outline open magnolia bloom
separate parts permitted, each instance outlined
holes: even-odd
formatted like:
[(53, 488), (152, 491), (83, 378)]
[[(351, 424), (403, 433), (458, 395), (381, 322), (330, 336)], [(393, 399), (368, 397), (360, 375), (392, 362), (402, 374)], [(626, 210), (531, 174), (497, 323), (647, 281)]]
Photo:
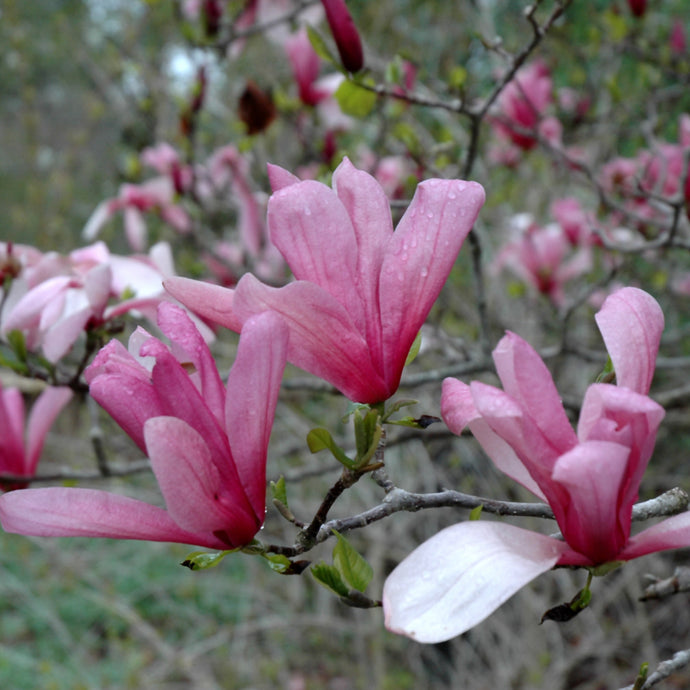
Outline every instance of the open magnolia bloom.
[[(130, 353), (116, 340), (104, 347), (86, 373), (92, 395), (148, 455), (166, 505), (166, 509), (114, 493), (86, 488), (40, 488), (12, 492), (0, 499), (0, 521), (7, 532), (38, 536), (80, 536), (176, 542), (229, 550), (249, 543), (265, 520), (265, 467), (268, 444), (287, 350), (287, 329), (276, 314), (265, 313), (247, 321), (242, 331), (237, 356), (228, 377), (227, 391), (221, 380), (211, 354), (199, 331), (180, 307), (164, 302), (159, 309), (159, 326), (172, 340), (171, 348), (139, 328), (130, 339)], [(153, 361), (150, 371), (144, 364)]]
[(445, 423), (457, 435), (467, 426), (497, 467), (550, 505), (562, 533), (562, 540), (499, 522), (469, 521), (446, 528), (415, 550), (392, 573), (385, 583), (383, 601), (387, 628), (422, 642), (439, 642), (461, 634), (484, 619), (526, 583), (556, 565), (593, 566), (636, 558), (653, 552), (690, 545), (690, 511), (669, 518), (631, 537), (631, 514), (664, 410), (648, 396), (663, 324), (662, 310), (651, 296), (637, 288), (624, 288), (610, 295), (595, 317), (615, 369), (617, 385), (596, 383), (589, 386), (582, 405), (577, 432), (571, 428), (550, 373), (537, 353), (520, 337), (508, 332), (492, 353), (504, 390), (477, 382), (466, 385), (454, 379), (444, 380), (441, 407)]
[(483, 188), (478, 183), (455, 180), (430, 179), (419, 185), (413, 199), (394, 232), (388, 200), (378, 182), (366, 172), (356, 169), (346, 157), (333, 174), (333, 189), (313, 180), (302, 181), (283, 169), (271, 165), (269, 173), (274, 192), (268, 203), (269, 236), (288, 264), (297, 280), (279, 289), (264, 284), (246, 273), (233, 290), (183, 278), (171, 278), (164, 283), (169, 293), (199, 315), (237, 332), (250, 316), (269, 310), (280, 313), (290, 329), (288, 361), (328, 381), (354, 402), (375, 403), (387, 400), (396, 392), (409, 350), (442, 288), (485, 199)]

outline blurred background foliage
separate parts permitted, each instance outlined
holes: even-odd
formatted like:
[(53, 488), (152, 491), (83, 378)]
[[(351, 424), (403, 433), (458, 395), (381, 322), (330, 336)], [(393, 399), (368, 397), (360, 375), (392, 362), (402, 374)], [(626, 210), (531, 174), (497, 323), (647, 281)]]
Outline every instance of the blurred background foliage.
[[(669, 575), (682, 553), (631, 563), (594, 590), (594, 606), (566, 626), (536, 625), (547, 607), (569, 599), (582, 583), (577, 573), (555, 572), (540, 579), (475, 630), (449, 643), (424, 647), (384, 632), (380, 611), (348, 610), (307, 575), (293, 578), (276, 575), (255, 558), (232, 556), (215, 569), (195, 574), (177, 565), (187, 554), (185, 547), (131, 542), (28, 539), (3, 533), (0, 537), (0, 687), (10, 689), (153, 688), (333, 690), (447, 688), (614, 688), (632, 681), (641, 662), (657, 663), (688, 643), (687, 596), (663, 605), (637, 603), (645, 572)], [(96, 206), (123, 182), (143, 179), (138, 157), (144, 148), (165, 140), (184, 151), (179, 119), (194, 87), (196, 68), (203, 63), (209, 71), (209, 92), (191, 154), (201, 158), (228, 142), (251, 154), (252, 172), (259, 188), (268, 191), (264, 164), (269, 161), (294, 169), (317, 159), (321, 145), (299, 124), (301, 108), (283, 50), (262, 35), (250, 36), (242, 53), (231, 58), (216, 50), (171, 0), (4, 0), (0, 6), (0, 193), (2, 238), (64, 253), (84, 243), (79, 233)], [(675, 142), (680, 114), (690, 112), (690, 62), (672, 55), (667, 42), (674, 20), (687, 21), (686, 0), (662, 0), (640, 20), (632, 18), (624, 1), (574, 2), (535, 53), (549, 66), (556, 86), (576, 88), (592, 101), (586, 116), (564, 128), (565, 143), (587, 144), (599, 165), (616, 155), (632, 155), (653, 136)], [(506, 64), (499, 49), (519, 53), (532, 36), (523, 1), (355, 0), (348, 4), (364, 39), (373, 79), (380, 83), (400, 58), (415, 64), (418, 93), (448, 101), (461, 96), (472, 102), (486, 97)], [(362, 145), (381, 155), (411, 153), (424, 175), (456, 176), (467, 151), (467, 119), (447, 110), (380, 99), (371, 113), (337, 138), (338, 151), (353, 156)], [(546, 223), (550, 204), (557, 195), (573, 194), (596, 207), (597, 191), (539, 148), (527, 153), (518, 168), (498, 167), (485, 155), (490, 133), (484, 124), (481, 150), (470, 175), (484, 184), (489, 198), (478, 225), (488, 250), (497, 247), (509, 215), (529, 211)], [(446, 487), (501, 498), (526, 498), (494, 472), (472, 442), (432, 430), (397, 445), (393, 433), (386, 463), (409, 490), (431, 491)], [(287, 475), (291, 505), (310, 516), (339, 470), (323, 458), (305, 457), (304, 436), (316, 424), (337, 429), (344, 405), (293, 390), (284, 395), (274, 433), (269, 478)], [(418, 515), (398, 515), (351, 537), (375, 568), (372, 596), (378, 597), (385, 574), (423, 539), (467, 513), (445, 509)], [(550, 342), (562, 327), (551, 305), (520, 292), (508, 299), (503, 283), (490, 296), (496, 337), (511, 324), (538, 346)], [(433, 315), (463, 346), (478, 334), (476, 308), (472, 300), (469, 252), (465, 252)], [(648, 497), (686, 480), (687, 410), (673, 412), (643, 488)], [(87, 438), (91, 420), (74, 405), (47, 444), (42, 469), (91, 466), (93, 452)], [(673, 266), (689, 267), (687, 252), (670, 252), (652, 257), (626, 256), (617, 277), (663, 295)], [(250, 80), (272, 95), (279, 116), (266, 132), (249, 138), (237, 115), (238, 100)], [(376, 487), (362, 482), (336, 507), (339, 515), (352, 515), (380, 501)], [(155, 481), (145, 474), (134, 480), (98, 480), (97, 485), (156, 501)], [(599, 370), (597, 363), (558, 370), (579, 394)], [(419, 413), (438, 413), (438, 384), (415, 390)], [(675, 332), (687, 334), (687, 298), (668, 296)], [(290, 544), (294, 533), (270, 508), (264, 533)], [(118, 458), (137, 458), (134, 449), (106, 426), (109, 451)], [(113, 250), (125, 250), (119, 226), (113, 223), (104, 236)], [(670, 343), (666, 354), (688, 354), (687, 337)], [(420, 357), (424, 369), (438, 364), (441, 347)], [(318, 548), (309, 558), (330, 560), (331, 543)], [(542, 2), (536, 16), (547, 17), (554, 3)], [(226, 2), (228, 14), (240, 12), (243, 2)], [(591, 309), (580, 316), (591, 333)], [(176, 256), (182, 266), (196, 259)]]

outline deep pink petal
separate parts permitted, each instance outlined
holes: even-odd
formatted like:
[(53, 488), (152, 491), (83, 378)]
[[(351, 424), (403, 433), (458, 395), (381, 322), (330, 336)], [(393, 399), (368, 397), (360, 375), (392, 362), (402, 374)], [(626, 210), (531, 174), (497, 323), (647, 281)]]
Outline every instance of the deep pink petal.
[(386, 379), (391, 389), (396, 390), (405, 360), (412, 344), (448, 277), (465, 238), (471, 229), (485, 200), (484, 191), (480, 184), (458, 180), (435, 180), (426, 180), (418, 186), (413, 199), (397, 227), (382, 266), (379, 295)]
[(5, 473), (21, 475), (26, 473), (26, 458), (24, 438), (25, 408), (21, 392), (16, 387), (0, 390), (0, 471)]
[(365, 333), (365, 316), (362, 303), (357, 290), (357, 275), (358, 247), (352, 223), (345, 207), (333, 190), (318, 182), (308, 180), (279, 189), (269, 200), (267, 222), (271, 240), (284, 257), (297, 280), (309, 281), (319, 286), (338, 300), (346, 309), (361, 332)]
[(236, 293), (235, 305), (238, 316), (242, 319), (269, 310), (277, 312), (287, 323), (290, 333), (288, 353), (288, 360), (297, 366), (331, 383), (351, 400), (364, 403), (378, 402), (388, 399), (392, 393), (372, 365), (368, 345), (341, 304), (329, 294), (314, 284), (304, 281), (295, 282), (281, 288), (272, 288), (263, 284), (250, 274), (246, 274), (239, 283)]
[(58, 415), (71, 399), (73, 394), (69, 388), (63, 387), (47, 387), (34, 403), (28, 418), (26, 438), (27, 437), (26, 463), (25, 472), (29, 475), (34, 475), (47, 433)]
[(655, 299), (645, 292), (636, 288), (628, 287), (619, 290), (609, 296), (595, 317), (615, 369), (617, 384), (631, 389), (639, 393), (648, 394), (654, 372), (659, 343), (664, 326), (663, 312)]
[(495, 433), (509, 445), (551, 502), (555, 497), (550, 494), (548, 488), (551, 483), (551, 473), (556, 460), (561, 454), (561, 449), (555, 447), (536, 425), (531, 418), (513, 398), (500, 389), (478, 382), (472, 382), (471, 389), (476, 406), (483, 419)]
[(461, 634), (480, 622), (531, 580), (555, 565), (562, 553), (568, 549), (566, 544), (555, 539), (513, 526), (496, 522), (473, 521), (456, 524), (443, 530), (416, 549), (391, 573), (384, 585), (383, 600), (386, 627), (391, 631), (409, 636), (419, 642), (434, 643), (444, 641)]
[(626, 547), (617, 557), (621, 560), (629, 560), (659, 551), (690, 547), (690, 511), (685, 512), (668, 518), (644, 530), (630, 539)]
[(188, 372), (193, 381), (198, 381), (198, 387), (206, 404), (216, 418), (217, 422), (222, 425), (225, 417), (225, 388), (222, 382), (213, 357), (203, 337), (184, 310), (177, 306), (167, 302), (162, 302), (158, 309), (158, 324), (161, 330), (172, 342), (172, 352), (181, 363), (189, 363), (193, 365), (194, 371)]
[(638, 498), (639, 486), (654, 448), (657, 432), (665, 413), (662, 407), (645, 395), (638, 394), (627, 388), (606, 384), (594, 384), (588, 387), (582, 406), (578, 428), (578, 435), (581, 441), (590, 440), (603, 440), (626, 445), (631, 449), (626, 476), (626, 483), (619, 496), (620, 522), (629, 524), (629, 517), (632, 506)]
[(228, 378), (225, 428), (239, 478), (260, 525), (264, 521), (266, 486), (266, 462), (268, 445), (276, 408), (279, 391), (287, 356), (289, 331), (285, 323), (276, 313), (265, 312), (247, 320), (242, 330), (236, 358)]
[(184, 543), (214, 548), (225, 548), (225, 544), (211, 535), (198, 535), (185, 531), (176, 524), (165, 510), (131, 498), (99, 490), (76, 488), (42, 488), (8, 492), (0, 497), (0, 522), (6, 532), (35, 536), (57, 537), (62, 536), (110, 538)]
[(242, 323), (233, 312), (234, 290), (196, 280), (179, 277), (170, 277), (163, 282), (166, 291), (193, 312), (206, 319), (236, 332), (241, 331)]
[(563, 453), (577, 443), (577, 437), (566, 415), (557, 390), (550, 373), (540, 356), (528, 343), (514, 333), (508, 332), (501, 340), (493, 352), (493, 356), (497, 371), (506, 392), (519, 403), (555, 448)]
[(346, 210), (351, 220), (356, 239), (357, 249), (357, 275), (354, 288), (360, 295), (365, 314), (365, 336), (372, 353), (372, 360), (379, 371), (384, 371), (381, 326), (381, 316), (379, 302), (379, 282), (385, 254), (393, 235), (393, 227), (389, 202), (381, 186), (371, 175), (354, 167), (346, 156), (333, 174), (333, 188)]
[(337, 47), (343, 65), (349, 72), (356, 72), (362, 69), (364, 62), (363, 50), (359, 34), (344, 0), (321, 0), (325, 11), (327, 20)]
[(564, 504), (564, 517), (558, 521), (565, 539), (572, 548), (588, 557), (594, 563), (603, 563), (614, 560), (627, 541), (629, 534), (629, 514), (625, 526), (619, 523), (619, 496), (625, 483), (630, 449), (619, 444), (603, 441), (590, 441), (580, 444), (557, 460), (552, 477), (567, 489), (570, 501)]
[(185, 422), (175, 417), (157, 417), (148, 420), (143, 427), (147, 449), (155, 475), (165, 500), (168, 513), (181, 528), (197, 534), (211, 534), (221, 539), (231, 548), (246, 543), (252, 539), (260, 525), (249, 505), (239, 482), (228, 482), (222, 476), (213, 460), (208, 446), (202, 436)]

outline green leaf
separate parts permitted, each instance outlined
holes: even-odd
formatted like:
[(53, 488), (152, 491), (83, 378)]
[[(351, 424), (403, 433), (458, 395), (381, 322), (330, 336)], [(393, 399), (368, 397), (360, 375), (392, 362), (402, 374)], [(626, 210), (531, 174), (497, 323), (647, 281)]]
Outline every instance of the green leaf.
[(323, 428), (315, 428), (310, 431), (307, 436), (307, 442), (310, 452), (316, 453), (324, 449), (328, 449), (332, 453), (335, 458), (345, 466), (351, 469), (356, 465), (334, 441), (329, 431)]
[(366, 466), (377, 450), (383, 434), (383, 428), (381, 424), (381, 419), (378, 410), (370, 410), (364, 417), (359, 410), (354, 413), (354, 422), (357, 453), (354, 463), (354, 468), (360, 468)]
[(448, 79), (448, 83), (449, 87), (453, 89), (460, 90), (464, 85), (466, 81), (468, 75), (467, 70), (463, 67), (458, 65), (452, 68), (449, 74)]
[(340, 67), (339, 61), (330, 49), (323, 37), (311, 26), (307, 25), (307, 33), (312, 47), (318, 56), (335, 66)]
[(411, 364), (419, 353), (422, 341), (422, 335), (421, 331), (419, 331), (407, 355), (404, 366)]
[(377, 96), (374, 92), (363, 88), (355, 82), (349, 79), (343, 81), (334, 94), (342, 112), (348, 115), (362, 118), (368, 116), (376, 104)]
[(311, 570), (312, 575), (318, 582), (338, 595), (342, 597), (348, 597), (349, 589), (343, 581), (337, 568), (324, 562), (322, 562), (312, 565)]
[(333, 553), (334, 565), (351, 587), (361, 592), (365, 590), (373, 576), (373, 570), (371, 566), (351, 545), (343, 536), (334, 530), (338, 542), (334, 548)]
[(18, 358), (20, 362), (26, 362), (27, 358), (27, 351), (25, 339), (23, 333), (19, 330), (11, 330), (6, 336), (7, 341)]
[(352, 416), (357, 410), (367, 410), (372, 409), (370, 405), (361, 403), (356, 403), (349, 401), (345, 415), (341, 418), (342, 424), (347, 424), (351, 415)]
[(182, 565), (194, 571), (208, 569), (217, 566), (229, 553), (234, 553), (237, 549), (232, 550), (218, 551), (213, 552), (199, 551), (190, 553), (181, 564)]
[(288, 504), (286, 490), (286, 485), (284, 476), (281, 476), (277, 482), (270, 481), (270, 488), (273, 500), (280, 501), (283, 505), (287, 506)]
[(611, 358), (609, 355), (605, 366), (601, 373), (596, 377), (595, 382), (598, 383), (613, 383), (615, 376), (615, 372)]
[(393, 128), (392, 133), (399, 141), (401, 141), (410, 152), (414, 152), (419, 150), (419, 142), (417, 134), (413, 127), (408, 122), (397, 122)]
[(274, 571), (283, 574), (290, 570), (292, 563), (289, 558), (281, 554), (262, 554), (263, 558), (265, 558), (268, 563), (270, 568)]
[(387, 409), (385, 413), (382, 421), (387, 421), (391, 415), (403, 408), (411, 406), (417, 404), (418, 401), (413, 399), (402, 399), (395, 402)]
[(483, 505), (480, 504), (480, 505), (471, 510), (469, 516), (469, 520), (472, 521), (477, 521), (480, 519), (481, 513), (483, 509)]

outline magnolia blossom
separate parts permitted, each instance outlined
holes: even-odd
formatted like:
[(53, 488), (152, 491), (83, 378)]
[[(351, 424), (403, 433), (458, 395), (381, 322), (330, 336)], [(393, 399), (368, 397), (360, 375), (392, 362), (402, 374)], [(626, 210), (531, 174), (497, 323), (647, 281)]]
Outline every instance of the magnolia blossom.
[(408, 352), (442, 287), (485, 199), (480, 184), (455, 180), (429, 180), (420, 184), (412, 201), (394, 233), (387, 197), (376, 180), (345, 159), (333, 175), (333, 189), (311, 180), (301, 182), (294, 175), (273, 165), (269, 172), (274, 192), (268, 204), (268, 224), (270, 236), (298, 280), (281, 288), (271, 288), (247, 273), (233, 290), (181, 278), (172, 278), (164, 284), (171, 294), (201, 316), (237, 332), (250, 316), (269, 309), (278, 312), (290, 328), (289, 361), (331, 383), (350, 399), (364, 404), (386, 401), (397, 389)]
[(494, 360), (504, 391), (475, 381), (468, 386), (455, 379), (444, 380), (441, 407), (444, 420), (455, 434), (467, 426), (497, 467), (551, 505), (564, 540), (498, 522), (471, 521), (451, 526), (431, 538), (403, 561), (385, 582), (383, 599), (387, 628), (427, 643), (453, 638), (481, 621), (526, 583), (557, 564), (591, 567), (618, 561), (625, 561), (661, 550), (690, 546), (690, 512), (673, 516), (631, 537), (631, 516), (644, 470), (653, 450), (657, 430), (665, 411), (648, 396), (664, 319), (653, 297), (635, 288), (624, 288), (610, 295), (595, 317), (615, 369), (617, 385), (596, 383), (587, 388), (576, 433), (570, 425), (549, 371), (536, 352), (518, 336), (508, 332), (494, 351)]
[[(44, 390), (33, 404), (28, 420), (26, 418), (24, 401), (21, 391), (15, 388), (2, 389), (0, 384), (0, 473), (20, 477), (33, 478), (40, 457), (46, 436), (55, 419), (72, 397), (72, 393), (67, 387), (49, 387)], [(20, 484), (13, 483), (5, 485), (0, 481), (0, 489), (23, 488)]]
[[(497, 100), (496, 112), (491, 123), (501, 136), (523, 150), (529, 150), (536, 145), (537, 140), (533, 133), (536, 133), (545, 114), (552, 101), (552, 80), (547, 66), (542, 61), (536, 61), (521, 68), (501, 92)], [(548, 138), (554, 136), (555, 124), (548, 124), (545, 134)]]
[[(155, 322), (156, 307), (162, 301), (170, 301), (170, 297), (162, 288), (163, 279), (174, 274), (172, 255), (168, 243), (159, 243), (153, 246), (147, 255), (121, 256), (111, 254), (103, 242), (78, 249), (65, 256), (52, 252), (43, 256), (30, 265), (20, 267), (18, 274), (13, 279), (0, 316), (0, 334), (5, 335), (14, 330), (22, 331), (27, 348), (31, 351), (41, 350), (49, 361), (56, 362), (68, 353), (83, 331), (103, 324), (120, 315), (132, 312)], [(213, 335), (209, 328), (199, 323), (207, 340), (211, 340)]]
[(548, 297), (555, 305), (561, 305), (565, 297), (564, 288), (567, 282), (587, 272), (591, 267), (591, 253), (586, 243), (574, 249), (565, 230), (560, 224), (552, 224), (542, 227), (536, 225), (529, 214), (519, 214), (511, 219), (511, 231), (513, 238), (501, 248), (492, 267), (496, 273), (506, 267), (538, 292)]
[[(288, 333), (278, 316), (267, 312), (245, 322), (237, 354), (225, 390), (210, 352), (201, 335), (181, 308), (165, 303), (159, 309), (159, 327), (172, 341), (171, 349), (139, 328), (130, 339), (130, 353), (116, 340), (103, 349), (86, 372), (92, 394), (149, 457), (167, 509), (101, 490), (74, 488), (29, 489), (8, 494), (6, 500), (0, 499), (0, 521), (5, 531), (37, 536), (84, 536), (188, 543), (218, 549), (229, 549), (249, 543), (263, 522), (265, 510), (265, 467), (267, 450), (285, 359)], [(151, 370), (144, 365), (152, 360)]]
[(148, 232), (143, 213), (157, 213), (161, 219), (180, 233), (188, 233), (191, 229), (191, 220), (185, 209), (177, 203), (175, 198), (177, 191), (172, 177), (160, 176), (146, 181), (141, 184), (125, 184), (121, 186), (117, 197), (101, 202), (88, 220), (83, 231), (84, 239), (91, 240), (96, 238), (105, 224), (119, 212), (123, 212), (125, 234), (132, 249), (136, 251), (144, 251)]

